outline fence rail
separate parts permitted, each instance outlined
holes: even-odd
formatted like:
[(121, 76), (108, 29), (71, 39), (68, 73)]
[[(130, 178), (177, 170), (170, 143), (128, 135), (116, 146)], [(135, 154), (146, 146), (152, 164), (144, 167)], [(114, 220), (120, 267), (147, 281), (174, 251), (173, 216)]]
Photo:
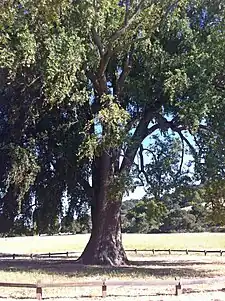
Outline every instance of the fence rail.
[(18, 283), (0, 282), (0, 287), (9, 287), (32, 288), (36, 288), (36, 300), (42, 300), (43, 288), (67, 287), (97, 287), (101, 288), (102, 293), (102, 297), (107, 297), (107, 287), (130, 286), (146, 286), (144, 287), (153, 286), (171, 286), (175, 287), (175, 295), (177, 296), (182, 293), (182, 287), (188, 285), (211, 284), (225, 283), (225, 277), (217, 277), (215, 278), (204, 278), (177, 280), (127, 280), (123, 281), (113, 280), (107, 280), (100, 281), (100, 280), (84, 282), (80, 282), (48, 283), (42, 282), (39, 280), (36, 284), (28, 283)]
[(225, 254), (225, 250), (203, 250), (185, 249), (129, 249), (125, 251), (128, 252), (135, 252), (137, 254), (139, 252), (149, 252), (153, 254), (153, 255), (157, 252), (161, 252), (159, 253), (165, 252), (169, 252), (167, 253), (172, 254), (172, 252), (182, 253), (186, 253), (188, 255), (190, 253), (204, 253), (205, 257), (207, 254), (208, 253), (219, 253), (221, 257), (222, 256), (224, 252)]
[[(159, 253), (167, 253), (170, 255), (173, 253), (184, 253), (187, 255), (191, 253), (202, 253), (205, 255), (214, 253), (223, 256), (223, 253), (225, 253), (225, 250), (204, 250), (184, 249), (127, 249), (126, 252), (134, 252), (135, 254), (142, 253), (150, 253), (153, 255), (158, 252)], [(73, 256), (80, 255), (81, 251), (75, 251), (71, 252), (67, 251), (68, 252), (57, 252), (39, 253), (33, 254), (35, 253), (27, 254), (6, 253), (0, 253), (0, 258), (10, 258), (14, 259), (19, 258), (31, 258), (29, 259), (38, 258), (47, 258), (45, 257), (51, 258), (59, 256), (64, 256), (68, 258)]]

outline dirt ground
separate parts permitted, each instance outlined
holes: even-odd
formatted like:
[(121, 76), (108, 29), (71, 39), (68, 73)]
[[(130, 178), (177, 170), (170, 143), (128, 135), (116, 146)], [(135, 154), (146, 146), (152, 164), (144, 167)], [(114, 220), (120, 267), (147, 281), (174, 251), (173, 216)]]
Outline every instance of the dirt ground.
[[(225, 300), (225, 291), (221, 291), (225, 286), (225, 282), (215, 282), (213, 278), (225, 276), (225, 256), (214, 255), (210, 256), (180, 255), (161, 255), (147, 256), (139, 253), (138, 257), (130, 257), (131, 261), (130, 266), (118, 267), (106, 267), (84, 266), (76, 264), (74, 258), (34, 259), (0, 259), (0, 282), (22, 282), (35, 283), (39, 278), (46, 282), (61, 282), (101, 280), (128, 280), (143, 279), (147, 280), (164, 279), (180, 281), (187, 279), (191, 279), (212, 278), (212, 283), (206, 284), (182, 285), (183, 294), (179, 296), (175, 296), (175, 286), (158, 286), (142, 287), (128, 286), (108, 287), (106, 301), (137, 301), (141, 300), (146, 301), (171, 301), (176, 300), (187, 301), (220, 301)], [(43, 298), (46, 300), (80, 300), (85, 301), (98, 300), (102, 300), (101, 293), (101, 287), (77, 287), (75, 288), (65, 288), (43, 289)], [(35, 289), (13, 288), (6, 288), (0, 287), (0, 300), (35, 300)]]

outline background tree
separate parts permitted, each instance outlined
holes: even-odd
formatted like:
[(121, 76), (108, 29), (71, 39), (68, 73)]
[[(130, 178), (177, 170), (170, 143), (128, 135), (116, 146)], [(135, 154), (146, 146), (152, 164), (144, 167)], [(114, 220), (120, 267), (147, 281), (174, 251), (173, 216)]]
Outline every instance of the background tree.
[(141, 145), (138, 158), (139, 158), (138, 164), (134, 165), (133, 176), (137, 178), (136, 184), (145, 187), (146, 193), (157, 200), (161, 200), (162, 197), (176, 188), (176, 194), (180, 186), (184, 187), (185, 185), (189, 187), (193, 181), (191, 177), (191, 172), (190, 167), (194, 168), (190, 162), (184, 162), (185, 155), (189, 152), (180, 138), (166, 132), (162, 134), (156, 134), (152, 136), (148, 146), (146, 141), (146, 148), (142, 145)]
[(130, 233), (149, 233), (158, 230), (163, 220), (167, 214), (167, 210), (165, 205), (161, 202), (145, 197), (140, 200), (136, 201), (136, 203), (133, 207), (126, 211), (122, 211), (125, 215), (123, 219), (123, 231)]
[(204, 186), (204, 196), (208, 210), (208, 218), (214, 225), (219, 226), (224, 226), (225, 224), (225, 183), (224, 179), (220, 180), (216, 179), (218, 180), (211, 181)]

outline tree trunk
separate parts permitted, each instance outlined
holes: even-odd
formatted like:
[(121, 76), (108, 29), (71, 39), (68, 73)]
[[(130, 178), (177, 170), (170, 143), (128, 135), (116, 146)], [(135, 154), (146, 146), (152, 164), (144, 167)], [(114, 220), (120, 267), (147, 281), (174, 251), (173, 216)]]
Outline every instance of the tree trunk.
[[(117, 266), (127, 264), (128, 262), (122, 243), (121, 226), (121, 213), (122, 195), (115, 193), (116, 194), (109, 193), (110, 189), (110, 178), (112, 175), (111, 171), (110, 157), (105, 153), (99, 160), (95, 162), (95, 171), (93, 174), (93, 184), (94, 192), (91, 209), (92, 221), (92, 230), (90, 239), (81, 256), (78, 261), (83, 264), (100, 265), (110, 265)], [(115, 198), (112, 197), (113, 194)]]
[(117, 203), (113, 201), (108, 203), (105, 210), (99, 214), (95, 212), (92, 219), (96, 221), (93, 224), (91, 235), (90, 239), (79, 260), (83, 264), (104, 265), (108, 265), (117, 266), (127, 264), (128, 262), (124, 249), (122, 245), (121, 228), (120, 213), (120, 209)]

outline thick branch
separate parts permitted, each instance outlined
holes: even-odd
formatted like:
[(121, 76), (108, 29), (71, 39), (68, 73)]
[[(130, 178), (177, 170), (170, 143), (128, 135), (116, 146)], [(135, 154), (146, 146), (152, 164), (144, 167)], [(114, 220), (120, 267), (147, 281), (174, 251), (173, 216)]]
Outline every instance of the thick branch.
[(128, 21), (129, 11), (130, 2), (131, 1), (127, 0), (125, 2), (126, 9), (124, 21), (124, 25), (126, 26)]
[(111, 44), (124, 34), (126, 31), (131, 25), (135, 19), (136, 17), (140, 12), (143, 5), (145, 1), (146, 0), (141, 0), (139, 4), (137, 6), (133, 14), (130, 18), (130, 19), (125, 22), (124, 26), (114, 33), (110, 38), (110, 44)]
[(169, 122), (165, 117), (164, 118), (161, 114), (157, 113), (155, 114), (158, 122), (160, 126), (160, 128), (163, 132), (164, 131), (168, 130), (171, 126), (171, 122)]
[[(146, 0), (141, 0), (139, 4), (137, 6), (133, 14), (130, 18), (126, 20), (124, 26), (118, 30), (110, 37), (109, 42), (106, 48), (105, 52), (104, 52), (102, 43), (101, 42), (100, 38), (94, 28), (92, 30), (92, 34), (94, 42), (98, 48), (101, 58), (98, 70), (96, 74), (98, 79), (99, 87), (101, 91), (100, 95), (104, 94), (102, 93), (107, 93), (107, 82), (105, 74), (106, 69), (111, 58), (113, 54), (113, 49), (112, 44), (126, 32), (126, 31), (133, 22), (140, 11), (145, 1)], [(126, 19), (128, 16), (128, 12), (126, 12)], [(121, 81), (124, 76), (124, 74), (123, 74), (121, 79)]]
[(98, 76), (99, 78), (103, 77), (109, 62), (111, 57), (113, 53), (112, 49), (111, 48), (107, 48), (109, 49), (105, 52), (100, 61), (100, 64), (98, 70)]
[(123, 69), (117, 82), (116, 93), (117, 91), (117, 96), (119, 97), (122, 91), (122, 88), (124, 84), (125, 80), (128, 75), (130, 71), (131, 67), (129, 63), (130, 59), (129, 60), (129, 56), (127, 53), (127, 56), (124, 62), (124, 64)]
[(125, 170), (125, 169), (129, 170), (132, 165), (137, 152), (140, 146), (140, 145), (145, 138), (151, 134), (156, 130), (160, 128), (158, 124), (153, 125), (151, 128), (148, 128), (149, 122), (153, 119), (153, 115), (151, 113), (147, 112), (146, 112), (140, 121), (131, 139), (132, 140), (130, 145), (127, 149), (120, 168), (120, 172), (126, 171)]
[(135, 47), (134, 46), (134, 42), (128, 49), (127, 53), (125, 57), (123, 65), (123, 69), (117, 82), (116, 91), (117, 91), (117, 95), (119, 98), (121, 94), (123, 89), (124, 83), (126, 79), (129, 74), (132, 67), (132, 60)]
[(101, 57), (103, 57), (103, 52), (104, 54), (103, 49), (103, 45), (102, 45), (100, 37), (97, 32), (95, 28), (92, 28), (92, 36), (93, 40), (99, 51)]
[(98, 81), (98, 79), (94, 72), (90, 71), (91, 70), (86, 70), (86, 74), (87, 78), (91, 81), (95, 90), (99, 95), (100, 92), (100, 87)]
[(187, 130), (187, 127), (185, 126), (181, 126), (179, 122), (179, 118), (176, 116), (170, 121), (168, 121), (165, 117), (158, 113), (154, 114), (156, 115), (157, 120), (160, 125), (160, 129), (166, 131), (164, 130), (168, 130), (170, 128), (175, 131), (180, 131)]
[[(185, 126), (181, 126), (180, 124), (176, 124), (177, 120), (178, 121), (176, 117), (171, 121), (167, 121), (167, 119), (159, 114), (157, 114), (157, 118), (160, 126), (160, 129), (162, 129), (166, 130), (170, 128), (174, 131), (178, 133), (183, 143), (184, 140), (186, 144), (187, 144), (195, 157), (197, 156), (197, 153), (194, 147), (189, 141), (183, 134), (182, 132), (183, 130), (187, 130), (187, 127)], [(183, 163), (183, 158), (182, 160), (182, 165)]]

